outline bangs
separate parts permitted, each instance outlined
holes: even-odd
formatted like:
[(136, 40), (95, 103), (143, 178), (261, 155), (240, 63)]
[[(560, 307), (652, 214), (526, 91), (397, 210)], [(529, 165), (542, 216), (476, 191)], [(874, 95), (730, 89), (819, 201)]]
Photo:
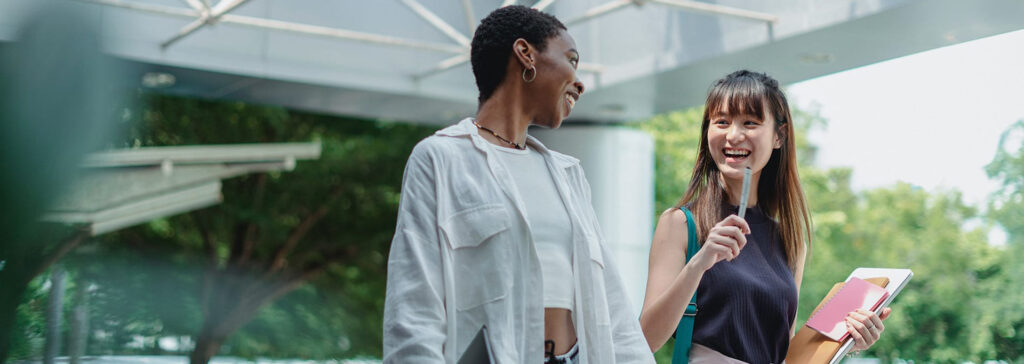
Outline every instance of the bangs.
[(765, 119), (764, 114), (771, 91), (761, 83), (750, 77), (738, 77), (740, 78), (727, 79), (715, 85), (709, 93), (706, 104), (709, 118), (725, 115), (746, 115), (753, 116), (762, 121)]

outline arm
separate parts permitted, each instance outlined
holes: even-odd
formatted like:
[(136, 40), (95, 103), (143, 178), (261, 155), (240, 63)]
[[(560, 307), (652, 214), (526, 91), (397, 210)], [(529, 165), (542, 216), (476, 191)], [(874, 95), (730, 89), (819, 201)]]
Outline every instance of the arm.
[(433, 161), (420, 143), (414, 150), (408, 162), (404, 173), (397, 225), (389, 256), (383, 327), (383, 363), (424, 363), (444, 361), (442, 349), (446, 338), (446, 318), (441, 243), (437, 230), (436, 201), (437, 195)]
[[(808, 246), (805, 244), (802, 252), (795, 265), (794, 278), (796, 289), (798, 299), (799, 299), (800, 289), (806, 261)], [(791, 339), (795, 335), (796, 329), (796, 319), (794, 316), (793, 321), (793, 325), (791, 328)]]
[(743, 235), (750, 231), (745, 221), (734, 215), (718, 223), (709, 233), (706, 242), (687, 264), (685, 261), (688, 233), (685, 214), (678, 209), (671, 209), (664, 212), (659, 219), (654, 235), (650, 252), (648, 280), (640, 324), (652, 352), (656, 351), (665, 343), (675, 330), (704, 273), (719, 261), (735, 258), (747, 241)]

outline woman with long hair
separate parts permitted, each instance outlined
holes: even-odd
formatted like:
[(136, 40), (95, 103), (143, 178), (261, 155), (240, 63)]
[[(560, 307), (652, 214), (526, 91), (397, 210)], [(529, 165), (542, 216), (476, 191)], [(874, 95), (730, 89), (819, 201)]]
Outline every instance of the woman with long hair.
[(493, 12), (477, 27), (471, 45), (471, 64), (479, 91), (479, 108), (475, 118), (467, 118), (419, 142), (406, 164), (396, 230), (390, 251), (383, 326), (384, 363), (455, 363), (480, 334), (486, 338), (496, 363), (653, 363), (653, 358), (630, 306), (610, 253), (603, 241), (591, 203), (589, 186), (577, 159), (550, 150), (526, 133), (531, 125), (557, 129), (569, 114), (585, 88), (575, 74), (580, 55), (565, 26), (553, 16), (522, 6), (507, 6)]
[[(683, 315), (693, 315), (692, 346), (689, 355), (690, 362), (751, 363), (781, 363), (785, 358), (796, 320), (798, 293), (812, 234), (808, 208), (798, 176), (794, 130), (787, 100), (777, 81), (765, 74), (743, 70), (732, 73), (714, 83), (707, 98), (701, 128), (701, 140), (689, 187), (676, 206), (664, 212), (659, 219), (651, 246), (647, 287), (640, 325), (653, 352), (661, 347), (676, 330)], [(881, 321), (889, 312), (887, 308), (880, 317), (869, 311), (851, 312), (846, 321), (858, 351), (875, 343), (884, 328)], [(745, 171), (748, 167), (752, 171), (745, 218), (738, 217)], [(697, 246), (697, 252), (687, 261), (687, 246)], [(696, 292), (696, 305), (687, 312), (687, 307)], [(697, 238), (697, 244), (691, 244), (691, 237)]]

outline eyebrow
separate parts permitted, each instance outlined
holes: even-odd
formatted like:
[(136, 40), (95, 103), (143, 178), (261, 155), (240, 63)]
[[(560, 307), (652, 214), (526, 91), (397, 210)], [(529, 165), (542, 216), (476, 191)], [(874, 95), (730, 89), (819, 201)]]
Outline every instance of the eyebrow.
[(763, 122), (763, 118), (759, 118), (755, 115), (750, 114), (746, 113), (742, 114), (729, 113), (717, 112), (713, 112), (710, 117), (711, 119), (723, 117), (747, 118), (758, 121)]

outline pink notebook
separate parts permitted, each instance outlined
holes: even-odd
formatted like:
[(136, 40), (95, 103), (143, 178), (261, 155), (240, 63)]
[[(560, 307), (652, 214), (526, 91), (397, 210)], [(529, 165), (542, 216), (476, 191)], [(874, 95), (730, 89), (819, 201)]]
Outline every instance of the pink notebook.
[(852, 276), (844, 285), (831, 299), (823, 305), (819, 311), (809, 318), (806, 325), (835, 341), (842, 342), (848, 337), (849, 333), (845, 321), (848, 313), (861, 308), (873, 312), (889, 294), (884, 288)]

